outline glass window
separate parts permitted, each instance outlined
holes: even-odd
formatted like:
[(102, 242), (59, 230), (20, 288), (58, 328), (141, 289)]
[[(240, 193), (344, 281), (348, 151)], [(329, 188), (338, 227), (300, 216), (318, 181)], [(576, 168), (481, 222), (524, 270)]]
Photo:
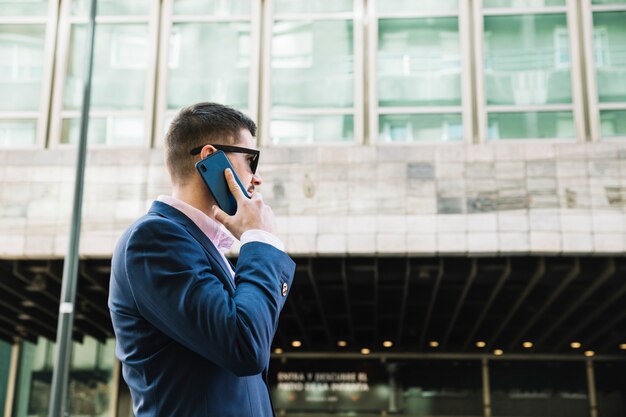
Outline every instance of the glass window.
[(522, 417), (589, 417), (589, 404), (585, 366), (584, 362), (541, 362), (519, 361), (494, 361), (489, 363), (492, 411), (494, 416)]
[[(338, 2), (331, 7), (332, 2), (314, 2), (303, 8), (304, 2), (284, 1), (280, 2), (272, 29), (270, 85), (271, 83), (271, 101), (269, 134), (271, 142), (285, 144), (354, 141), (355, 86), (354, 37), (354, 21), (328, 13), (328, 19), (308, 20), (306, 11), (333, 12), (347, 8), (347, 3)], [(304, 12), (301, 18), (280, 19), (279, 9), (285, 12)]]
[(349, 142), (354, 140), (354, 121), (352, 115), (311, 116), (307, 115), (298, 115), (294, 116), (277, 116), (273, 118), (270, 127), (270, 135), (272, 139), (272, 143), (279, 144), (305, 144), (339, 142)]
[(617, 137), (622, 138), (626, 138), (626, 109), (624, 110), (604, 110), (600, 111), (600, 124), (602, 137), (607, 138)]
[(593, 44), (594, 48), (597, 86), (599, 103), (616, 102), (626, 103), (626, 11), (618, 12), (594, 12), (593, 16), (594, 30)]
[(461, 69), (458, 18), (453, 17), (413, 19), (379, 19), (378, 42), (378, 90), (379, 106), (428, 106), (461, 105)]
[(308, 21), (286, 22), (274, 23), (272, 46), (272, 104), (274, 108), (313, 108), (320, 107), (351, 108), (354, 104), (353, 21)]
[[(149, 0), (134, 0), (130, 1), (126, 0), (98, 0), (96, 9), (97, 15), (111, 15), (115, 16), (128, 15), (147, 15), (149, 8)], [(72, 15), (85, 16), (89, 15), (91, 4), (91, 0), (72, 0)]]
[(405, 12), (409, 13), (414, 12), (437, 11), (454, 11), (458, 10), (458, 6), (459, 0), (422, 0), (418, 1), (410, 0), (400, 0), (390, 1), (380, 0), (377, 4), (379, 13), (392, 12)]
[(45, 16), (48, 11), (48, 0), (30, 0), (26, 1), (14, 0), (2, 0), (0, 3), (0, 16), (6, 17), (7, 16)]
[[(485, 14), (483, 24), (483, 74), (487, 129), (486, 134), (488, 140), (515, 139), (576, 139), (571, 73), (570, 42), (566, 4), (565, 0), (484, 0)], [(524, 13), (523, 8), (536, 8), (553, 7), (549, 12)], [(505, 10), (489, 11), (494, 8), (500, 8)]]
[[(118, 0), (103, 0), (98, 2), (98, 15), (108, 15), (106, 20), (96, 25), (88, 139), (89, 144), (139, 146), (147, 142), (147, 126), (150, 121), (145, 112), (152, 113), (153, 98), (146, 95), (153, 87), (151, 53), (156, 37), (152, 40), (150, 26), (156, 23), (150, 21), (149, 13), (151, 4), (148, 0), (129, 2)], [(72, 8), (73, 17), (69, 17), (70, 25), (69, 49), (65, 64), (60, 66), (65, 73), (60, 89), (62, 94), (61, 121), (55, 133), (55, 140), (62, 144), (73, 144), (78, 142), (80, 126), (80, 112), (82, 105), (87, 35), (86, 14), (90, 6), (90, 0), (73, 0)]]
[(11, 368), (11, 345), (3, 340), (0, 340), (0, 406), (5, 404), (8, 385), (9, 383), (9, 372)]
[[(92, 79), (91, 110), (143, 110), (145, 94), (145, 83), (148, 61), (148, 28), (146, 24), (97, 24), (96, 29), (96, 38), (94, 48), (94, 63)], [(72, 28), (71, 49), (65, 80), (64, 99), (64, 110), (80, 110), (82, 102), (85, 42), (87, 33), (85, 26), (76, 25)]]
[(39, 106), (44, 64), (45, 25), (26, 25), (0, 25), (0, 91), (0, 111), (38, 111)]
[[(377, 127), (380, 142), (459, 141), (464, 137), (462, 106), (463, 85), (461, 54), (461, 37), (459, 31), (458, 0), (418, 2), (377, 2), (379, 11), (376, 65)], [(420, 17), (384, 17), (388, 13), (420, 13)]]
[(170, 38), (168, 61), (167, 108), (175, 110), (197, 102), (210, 101), (227, 104), (240, 109), (248, 109), (250, 61), (250, 57), (252, 45), (250, 29), (250, 22), (222, 23), (174, 23)]
[[(0, 24), (0, 92), (0, 146), (26, 146), (35, 144), (37, 140), (37, 121), (42, 93), (42, 87), (45, 74), (45, 63), (46, 59), (45, 42), (46, 24)], [(3, 112), (11, 114), (3, 117)]]
[(166, 132), (171, 121), (180, 109), (199, 102), (215, 102), (233, 107), (256, 119), (258, 72), (258, 58), (256, 52), (260, 35), (258, 31), (260, 17), (254, 13), (253, 2), (249, 0), (174, 0), (167, 49), (167, 57), (161, 69), (166, 78), (165, 104), (157, 132)]
[[(144, 121), (143, 117), (125, 117), (119, 116), (101, 117), (91, 116), (88, 128), (88, 143), (98, 145), (130, 146), (134, 145), (138, 146), (142, 144), (145, 133)], [(80, 118), (63, 119), (61, 138), (61, 143), (66, 144), (74, 144), (78, 143), (80, 132)]]
[[(104, 360), (102, 352), (112, 356), (114, 352), (109, 348), (110, 342), (104, 345), (89, 337), (85, 337), (83, 343), (73, 342), (73, 357), (69, 377), (70, 417), (87, 416), (93, 416), (104, 417), (109, 415), (109, 410), (113, 370), (113, 363), (109, 357)], [(23, 342), (18, 372), (18, 382), (16, 387), (14, 413), (14, 417), (45, 417), (48, 413), (54, 357), (54, 343), (40, 337), (37, 344)]]
[(351, 12), (353, 8), (353, 0), (336, 0), (332, 1), (324, 0), (311, 0), (307, 1), (297, 0), (275, 0), (274, 5), (274, 13), (326, 13), (347, 12)]
[(622, 416), (626, 415), (626, 362), (612, 362), (596, 361), (594, 364), (594, 373), (597, 397), (598, 411), (600, 416)]
[(552, 6), (566, 6), (566, 0), (483, 0), (483, 8), (522, 8)]
[(478, 416), (483, 414), (481, 364), (477, 361), (413, 361), (399, 366), (397, 374), (398, 384), (403, 389), (404, 414), (414, 416)]
[(1, 120), (0, 118), (0, 146), (26, 146), (34, 144), (36, 140), (37, 120), (33, 119), (30, 120), (26, 119), (7, 119)]
[(249, 15), (251, 12), (251, 0), (174, 0), (173, 5), (173, 11), (174, 15), (215, 15), (219, 16), (242, 15)]
[(485, 46), (484, 73), (487, 104), (536, 104), (571, 103), (572, 98), (567, 25), (565, 14), (540, 15), (489, 16), (485, 17), (484, 28)]
[(626, 0), (592, 0), (592, 5), (617, 5), (626, 4)]
[(488, 116), (488, 140), (513, 139), (547, 139), (551, 138), (574, 139), (576, 135), (574, 121), (572, 112), (491, 112)]
[(431, 141), (435, 140), (442, 141), (459, 141), (463, 139), (462, 118), (461, 114), (414, 114), (410, 115), (402, 114), (394, 115), (381, 115), (379, 119), (379, 135), (381, 142), (410, 142)]

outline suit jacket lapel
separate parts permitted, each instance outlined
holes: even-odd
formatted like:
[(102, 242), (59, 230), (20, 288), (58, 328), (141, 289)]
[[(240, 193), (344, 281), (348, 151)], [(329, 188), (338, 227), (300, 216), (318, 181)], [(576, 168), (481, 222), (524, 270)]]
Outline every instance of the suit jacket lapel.
[(233, 291), (235, 290), (234, 281), (228, 268), (224, 263), (222, 256), (210, 240), (199, 228), (194, 222), (181, 212), (165, 203), (158, 201), (154, 201), (149, 211), (178, 222), (185, 226), (190, 233), (204, 248), (220, 268), (224, 277), (225, 277), (230, 289)]

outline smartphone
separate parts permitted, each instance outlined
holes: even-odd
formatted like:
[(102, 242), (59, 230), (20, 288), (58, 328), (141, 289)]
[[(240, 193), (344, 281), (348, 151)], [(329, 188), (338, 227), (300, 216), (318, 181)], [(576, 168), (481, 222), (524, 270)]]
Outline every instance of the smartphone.
[(196, 167), (203, 180), (217, 204), (223, 211), (230, 215), (234, 215), (237, 209), (237, 204), (235, 199), (228, 186), (224, 173), (225, 169), (230, 168), (237, 183), (246, 197), (250, 198), (245, 188), (242, 184), (231, 165), (228, 159), (223, 151), (216, 151), (207, 157), (196, 163)]

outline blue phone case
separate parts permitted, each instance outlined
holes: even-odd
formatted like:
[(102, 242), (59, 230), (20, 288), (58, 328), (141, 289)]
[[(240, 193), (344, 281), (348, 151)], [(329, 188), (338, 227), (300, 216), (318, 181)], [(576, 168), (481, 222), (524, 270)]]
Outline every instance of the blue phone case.
[(245, 188), (240, 181), (224, 152), (222, 151), (217, 151), (197, 163), (196, 167), (202, 178), (219, 207), (225, 212), (230, 215), (234, 215), (237, 209), (237, 204), (235, 199), (229, 189), (224, 173), (225, 169), (230, 168), (234, 175), (235, 179), (246, 197), (250, 198)]

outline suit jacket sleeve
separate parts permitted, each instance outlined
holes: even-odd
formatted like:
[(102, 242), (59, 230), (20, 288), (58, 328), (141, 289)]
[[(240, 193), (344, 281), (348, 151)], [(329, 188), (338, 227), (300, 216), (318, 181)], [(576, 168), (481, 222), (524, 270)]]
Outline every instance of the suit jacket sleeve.
[(285, 282), (290, 289), (296, 264), (283, 252), (265, 243), (249, 243), (242, 246), (237, 264), (235, 280), (237, 286), (234, 294), (230, 294), (216, 275), (222, 273), (217, 266), (209, 263), (202, 246), (180, 225), (164, 219), (158, 219), (138, 225), (131, 233), (126, 246), (127, 276), (138, 310), (146, 320), (173, 339), (198, 354), (240, 376), (258, 374), (265, 368), (269, 360), (271, 344), (277, 325), (279, 314), (287, 297), (281, 293)]

